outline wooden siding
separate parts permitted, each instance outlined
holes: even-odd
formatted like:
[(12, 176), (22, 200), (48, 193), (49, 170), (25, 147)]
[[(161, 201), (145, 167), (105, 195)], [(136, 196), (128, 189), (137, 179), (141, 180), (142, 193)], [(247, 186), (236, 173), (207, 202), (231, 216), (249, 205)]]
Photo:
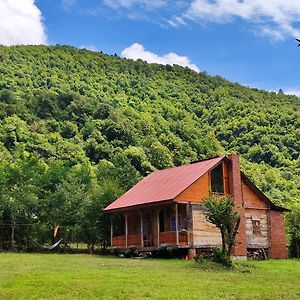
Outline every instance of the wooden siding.
[(192, 206), (192, 210), (193, 232), (193, 241), (194, 247), (214, 247), (219, 246), (222, 244), (220, 231), (217, 227), (207, 221), (205, 216), (200, 205), (196, 204), (195, 204), (193, 205)]
[[(246, 223), (247, 248), (268, 248), (269, 246), (269, 236), (268, 215), (266, 210), (264, 210), (246, 209), (245, 215)], [(253, 221), (259, 221), (260, 223), (260, 231), (261, 231), (260, 235), (254, 235), (253, 232)]]
[(228, 162), (223, 162), (223, 172), (224, 188), (224, 192), (225, 194), (229, 194), (230, 193), (229, 188), (229, 167)]
[(139, 234), (138, 230), (140, 230), (140, 217), (136, 212), (133, 214), (129, 214), (128, 217), (128, 235), (134, 235)]
[[(190, 186), (176, 197), (175, 200), (180, 201), (187, 201), (196, 203), (197, 202), (199, 203), (203, 201), (203, 198), (209, 196), (211, 187), (211, 183), (210, 172), (207, 172)], [(229, 195), (229, 168), (228, 163), (224, 162), (222, 162), (223, 168), (224, 193)]]
[[(269, 234), (268, 215), (268, 211), (266, 203), (254, 192), (252, 190), (245, 182), (242, 182), (243, 202), (244, 200), (245, 210), (246, 231), (247, 243), (247, 248), (269, 248)], [(256, 220), (260, 222), (260, 231), (261, 231), (260, 235), (253, 235), (253, 221)]]
[(208, 196), (209, 194), (210, 181), (208, 173), (206, 173), (189, 187), (181, 193), (174, 199), (180, 201), (185, 201), (200, 202), (202, 201), (204, 197)]
[(254, 193), (248, 185), (244, 182), (242, 182), (243, 201), (244, 201), (245, 208), (267, 208), (267, 206), (265, 202), (255, 193)]

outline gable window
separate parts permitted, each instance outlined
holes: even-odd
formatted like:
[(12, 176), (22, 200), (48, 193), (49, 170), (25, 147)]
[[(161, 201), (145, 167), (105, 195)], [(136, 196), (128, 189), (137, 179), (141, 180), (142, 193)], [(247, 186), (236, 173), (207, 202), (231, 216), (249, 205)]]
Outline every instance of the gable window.
[(224, 192), (224, 188), (223, 173), (223, 169), (222, 164), (219, 164), (218, 166), (214, 168), (211, 172), (211, 192), (215, 193), (219, 193), (223, 194)]
[(252, 220), (253, 235), (258, 236), (262, 235), (261, 234), (261, 230), (260, 221), (258, 220)]

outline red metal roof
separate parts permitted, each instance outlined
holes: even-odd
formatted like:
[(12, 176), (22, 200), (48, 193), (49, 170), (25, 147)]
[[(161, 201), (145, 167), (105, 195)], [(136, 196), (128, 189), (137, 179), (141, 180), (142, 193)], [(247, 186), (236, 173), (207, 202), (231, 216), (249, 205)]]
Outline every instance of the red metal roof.
[(116, 200), (104, 209), (105, 211), (109, 211), (117, 209), (127, 208), (133, 206), (142, 205), (165, 201), (172, 200), (198, 179), (206, 173), (223, 159), (225, 156), (221, 156), (211, 159), (205, 160), (190, 164), (154, 172), (147, 176)]

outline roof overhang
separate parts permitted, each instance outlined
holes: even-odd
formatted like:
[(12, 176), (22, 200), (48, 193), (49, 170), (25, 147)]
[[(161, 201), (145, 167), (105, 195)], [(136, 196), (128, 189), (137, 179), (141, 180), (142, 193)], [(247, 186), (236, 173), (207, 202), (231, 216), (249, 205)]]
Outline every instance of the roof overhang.
[(106, 213), (116, 213), (128, 211), (135, 210), (140, 210), (144, 208), (148, 208), (152, 207), (165, 205), (169, 204), (174, 203), (174, 199), (165, 199), (167, 200), (153, 202), (149, 203), (133, 205), (129, 206), (112, 209), (104, 209), (103, 211)]

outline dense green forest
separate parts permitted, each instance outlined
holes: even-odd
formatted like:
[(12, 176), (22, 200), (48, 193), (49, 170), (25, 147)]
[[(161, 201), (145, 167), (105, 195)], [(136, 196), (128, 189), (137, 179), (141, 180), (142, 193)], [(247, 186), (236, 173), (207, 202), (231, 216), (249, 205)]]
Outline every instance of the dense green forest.
[[(241, 155), (243, 171), (276, 203), (295, 210), (300, 207), (300, 98), (248, 88), (227, 81), (218, 76), (212, 77), (204, 72), (197, 73), (187, 68), (177, 66), (150, 64), (140, 60), (134, 61), (66, 46), (20, 46), (8, 47), (0, 46), (0, 249), (30, 249), (35, 239), (42, 242), (50, 241), (55, 225), (61, 224), (64, 236), (91, 244), (100, 243), (105, 246), (108, 235), (107, 219), (101, 209), (151, 171), (185, 163), (221, 154), (236, 152)], [(289, 226), (292, 231), (294, 218), (290, 217)]]

